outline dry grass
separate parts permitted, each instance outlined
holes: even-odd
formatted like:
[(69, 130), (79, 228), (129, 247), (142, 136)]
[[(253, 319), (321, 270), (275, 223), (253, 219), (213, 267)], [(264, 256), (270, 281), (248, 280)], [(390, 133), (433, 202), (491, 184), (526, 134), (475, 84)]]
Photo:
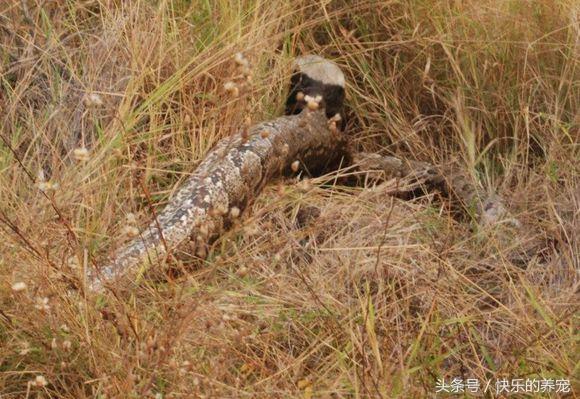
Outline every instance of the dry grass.
[[(8, 0), (0, 3), (0, 248), (0, 394), (1, 398), (42, 397), (76, 398), (207, 397), (356, 397), (433, 397), (437, 378), (567, 378), (578, 384), (578, 272), (580, 264), (579, 105), (580, 11), (573, 0), (359, 1), (266, 1), (256, 0), (132, 1), (93, 0), (54, 2)], [(484, 187), (501, 193), (525, 227), (526, 235), (503, 226), (485, 230), (453, 217), (445, 200), (432, 195), (406, 202), (388, 197), (389, 185), (365, 190), (336, 186), (333, 174), (302, 184), (269, 187), (233, 230), (216, 243), (206, 265), (173, 278), (141, 281), (132, 292), (81, 295), (70, 287), (82, 280), (83, 271), (122, 243), (127, 213), (134, 213), (140, 226), (151, 220), (150, 205), (161, 205), (217, 140), (233, 133), (248, 114), (257, 121), (281, 114), (292, 56), (311, 51), (336, 59), (348, 74), (349, 133), (359, 148), (435, 162), (458, 162)], [(223, 90), (223, 83), (240, 78), (232, 56), (240, 50), (252, 61), (252, 80), (233, 98)], [(312, 205), (322, 212), (316, 221), (296, 223)], [(518, 263), (509, 255), (529, 247), (529, 242), (537, 243)], [(48, 382), (43, 388), (28, 383), (41, 374)], [(86, 147), (90, 151), (86, 157), (73, 150)]]

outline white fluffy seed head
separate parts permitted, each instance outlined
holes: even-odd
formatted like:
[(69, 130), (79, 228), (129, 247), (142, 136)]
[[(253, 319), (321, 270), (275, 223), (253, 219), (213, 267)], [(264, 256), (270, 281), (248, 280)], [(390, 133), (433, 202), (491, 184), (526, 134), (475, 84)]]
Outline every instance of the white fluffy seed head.
[(126, 220), (128, 224), (132, 224), (133, 226), (137, 222), (135, 214), (131, 213), (127, 213), (126, 216)]
[(27, 342), (23, 342), (22, 345), (22, 349), (17, 353), (22, 356), (26, 356), (29, 352), (30, 354), (31, 347), (30, 349), (30, 344)]
[(231, 81), (227, 81), (223, 86), (226, 91), (235, 97), (237, 97), (239, 94), (239, 89), (236, 83)]
[(49, 181), (38, 181), (37, 184), (38, 189), (44, 192), (54, 191), (58, 189), (59, 185), (60, 184)]
[(239, 208), (234, 206), (230, 210), (230, 216), (235, 219), (239, 217), (241, 212)]
[(83, 99), (86, 106), (91, 107), (101, 106), (103, 105), (103, 101), (99, 94), (95, 93), (89, 93), (85, 95), (84, 99)]
[(34, 385), (38, 387), (45, 387), (48, 383), (44, 376), (38, 374), (33, 382)]
[(70, 256), (67, 260), (67, 265), (72, 269), (78, 269), (80, 266), (79, 262), (76, 256)]
[(297, 160), (293, 162), (292, 162), (291, 166), (291, 170), (294, 172), (298, 172), (300, 164), (301, 163)]
[(129, 237), (135, 237), (139, 235), (139, 231), (137, 227), (129, 225), (128, 225), (123, 228), (123, 234)]
[(40, 298), (36, 298), (36, 302), (34, 306), (37, 310), (46, 311), (50, 310), (49, 299), (46, 297), (38, 297)]
[(234, 55), (234, 60), (236, 63), (237, 64), (242, 67), (249, 67), (249, 62), (246, 58), (243, 53), (239, 52)]
[(317, 103), (319, 104), (322, 100), (322, 96), (320, 95), (313, 96), (309, 95), (305, 95), (304, 97), (304, 101), (308, 102), (306, 103), (314, 102), (312, 103)]
[(90, 154), (88, 149), (84, 147), (82, 147), (74, 149), (73, 154), (74, 158), (78, 161), (85, 162), (89, 160), (90, 158)]
[(312, 101), (308, 101), (307, 104), (309, 110), (314, 111), (318, 109), (319, 107), (319, 103)]
[(14, 292), (21, 292), (25, 290), (26, 290), (27, 286), (26, 283), (22, 282), (15, 282), (11, 287)]
[(304, 95), (304, 100), (307, 104), (308, 109), (312, 110), (313, 111), (318, 109), (322, 100), (322, 96), (320, 95), (312, 96), (308, 95)]
[(330, 120), (336, 122), (340, 122), (342, 119), (341, 115), (339, 113), (335, 114), (332, 118), (331, 116)]

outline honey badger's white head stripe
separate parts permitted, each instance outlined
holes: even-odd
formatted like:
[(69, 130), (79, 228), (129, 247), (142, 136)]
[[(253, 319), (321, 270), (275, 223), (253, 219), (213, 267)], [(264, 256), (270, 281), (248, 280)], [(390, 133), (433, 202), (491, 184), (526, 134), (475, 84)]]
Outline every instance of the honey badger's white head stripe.
[(294, 63), (297, 69), (302, 73), (306, 75), (310, 78), (318, 81), (326, 85), (335, 85), (345, 88), (345, 78), (343, 73), (336, 64), (317, 55), (307, 55), (296, 58)]

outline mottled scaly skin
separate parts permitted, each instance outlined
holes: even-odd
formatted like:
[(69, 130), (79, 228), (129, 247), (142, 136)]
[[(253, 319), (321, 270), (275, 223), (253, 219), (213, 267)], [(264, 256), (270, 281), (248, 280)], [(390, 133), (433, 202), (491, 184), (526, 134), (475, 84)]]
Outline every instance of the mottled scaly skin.
[(152, 263), (162, 258), (185, 242), (195, 242), (197, 246), (206, 245), (231, 223), (230, 212), (233, 206), (242, 211), (253, 198), (261, 191), (265, 184), (275, 176), (290, 172), (292, 162), (300, 160), (300, 169), (310, 172), (324, 169), (331, 164), (336, 164), (345, 153), (346, 141), (344, 135), (330, 128), (324, 110), (313, 112), (306, 110), (298, 115), (286, 116), (256, 125), (245, 134), (238, 133), (219, 142), (158, 216), (140, 235), (116, 253), (108, 264), (90, 273), (88, 277), (89, 286), (94, 289), (101, 289), (104, 283), (115, 281), (122, 276), (130, 276), (137, 265), (145, 262)]

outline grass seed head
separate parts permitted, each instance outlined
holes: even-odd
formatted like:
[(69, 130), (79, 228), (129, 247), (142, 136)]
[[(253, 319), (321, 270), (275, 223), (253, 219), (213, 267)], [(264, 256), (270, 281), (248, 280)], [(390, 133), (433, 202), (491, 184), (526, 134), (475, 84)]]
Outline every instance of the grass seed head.
[(299, 160), (295, 160), (291, 165), (291, 170), (296, 173), (297, 172), (299, 171), (300, 164)]
[(74, 158), (78, 161), (82, 162), (86, 162), (90, 160), (90, 155), (89, 150), (85, 147), (82, 147), (74, 149), (73, 154)]
[(319, 96), (313, 97), (309, 95), (304, 95), (304, 100), (307, 104), (308, 109), (312, 111), (318, 110), (320, 106), (320, 102), (322, 98)]
[(246, 67), (246, 68), (250, 66), (249, 62), (242, 52), (237, 52), (234, 56), (234, 61), (241, 67)]
[(30, 344), (29, 343), (25, 341), (26, 342), (22, 342), (20, 351), (18, 352), (20, 356), (26, 356), (31, 350)]
[(79, 262), (77, 257), (73, 255), (73, 256), (68, 257), (67, 261), (66, 262), (67, 266), (72, 269), (78, 269), (80, 266)]
[(54, 182), (48, 181), (39, 181), (37, 184), (38, 189), (44, 192), (55, 191), (59, 188), (59, 184)]
[(96, 93), (87, 93), (84, 98), (84, 102), (87, 107), (99, 107), (103, 105), (104, 104), (102, 99), (100, 95)]
[(131, 238), (136, 237), (139, 235), (139, 230), (137, 227), (130, 225), (126, 225), (123, 229), (122, 231), (124, 235)]
[(137, 224), (137, 220), (135, 214), (130, 212), (125, 215), (126, 222), (131, 225), (135, 225)]
[(49, 299), (46, 297), (38, 297), (36, 300), (35, 307), (36, 309), (41, 311), (45, 311), (45, 312), (50, 310)]
[(239, 217), (241, 212), (239, 208), (235, 206), (233, 206), (230, 210), (230, 216), (234, 219), (238, 218)]
[(27, 288), (27, 284), (21, 281), (19, 282), (17, 282), (13, 283), (11, 287), (13, 292), (21, 292), (26, 290)]
[(44, 387), (48, 385), (48, 383), (45, 377), (41, 375), (37, 375), (34, 380), (33, 383), (36, 387)]
[(234, 97), (237, 97), (239, 94), (239, 90), (238, 86), (235, 82), (231, 81), (227, 81), (223, 86), (226, 92), (227, 92)]

